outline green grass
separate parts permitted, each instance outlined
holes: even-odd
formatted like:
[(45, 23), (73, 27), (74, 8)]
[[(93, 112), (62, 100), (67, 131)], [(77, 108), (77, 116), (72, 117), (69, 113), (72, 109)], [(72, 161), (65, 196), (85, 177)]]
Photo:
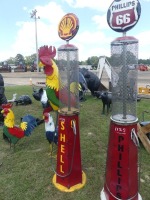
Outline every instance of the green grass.
[[(15, 151), (9, 149), (9, 144), (2, 139), (2, 128), (0, 129), (1, 133), (0, 142), (0, 158), (3, 162), (3, 164), (0, 168), (0, 200), (54, 200), (98, 200), (100, 199), (100, 193), (103, 187), (104, 183), (105, 166), (109, 128), (110, 116), (102, 115), (101, 116), (102, 104), (101, 100), (95, 99), (91, 95), (87, 95), (87, 100), (81, 103), (80, 112), (80, 135), (82, 162), (82, 168), (86, 175), (87, 181), (85, 185), (82, 189), (69, 193), (61, 192), (53, 185), (52, 180), (54, 174), (49, 154), (49, 145), (45, 137), (45, 133), (44, 124), (41, 125), (34, 130), (32, 136), (23, 138), (16, 144)], [(8, 99), (11, 99), (13, 93), (19, 94), (17, 95), (28, 94), (32, 99), (34, 104), (25, 106), (13, 106), (13, 110), (16, 118), (16, 124), (20, 124), (20, 118), (24, 115), (29, 114), (41, 118), (42, 116), (42, 108), (40, 103), (32, 98), (32, 86), (16, 86), (14, 87), (6, 87), (5, 93)], [(150, 168), (150, 156), (142, 145), (139, 150), (140, 178), (140, 187), (139, 192), (144, 200), (149, 200)], [(143, 99), (137, 103), (137, 114), (140, 121), (142, 118), (142, 112), (149, 109), (150, 100)], [(53, 164), (55, 168), (55, 162)]]

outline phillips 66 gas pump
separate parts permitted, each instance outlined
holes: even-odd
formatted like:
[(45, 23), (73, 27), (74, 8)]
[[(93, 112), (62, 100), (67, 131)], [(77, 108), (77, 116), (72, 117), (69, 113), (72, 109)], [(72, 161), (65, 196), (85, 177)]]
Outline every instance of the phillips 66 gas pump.
[(138, 119), (136, 115), (137, 89), (137, 78), (138, 56), (138, 40), (131, 36), (126, 36), (126, 32), (136, 24), (140, 16), (141, 9), (140, 5), (138, 1), (134, 1), (134, 5), (130, 1), (120, 0), (122, 1), (115, 0), (109, 8), (107, 15), (107, 20), (110, 27), (114, 30), (118, 32), (123, 32), (123, 36), (117, 38), (111, 42), (111, 59), (110, 63), (112, 67), (111, 73), (112, 95), (112, 114), (110, 120), (110, 129), (107, 155), (106, 170), (105, 181), (103, 190), (101, 192), (101, 200), (140, 200), (142, 199), (138, 191), (138, 149), (139, 143), (137, 135), (137, 123)]
[[(58, 140), (58, 145), (57, 162), (56, 173), (53, 178), (53, 182), (56, 187), (62, 191), (67, 192), (71, 192), (84, 186), (86, 181), (86, 175), (82, 170), (81, 157), (80, 144), (79, 121), (79, 91), (80, 87), (79, 82), (79, 77), (78, 54), (78, 48), (70, 43), (69, 45), (69, 40), (73, 38), (76, 34), (78, 30), (79, 26), (79, 22), (77, 17), (74, 14), (70, 13), (63, 17), (59, 24), (58, 31), (59, 35), (61, 39), (66, 40), (66, 44), (62, 45), (58, 48), (58, 66), (61, 82), (62, 88), (59, 92), (59, 98), (63, 103), (64, 98), (68, 103), (64, 105), (62, 103), (59, 108), (58, 125), (58, 131), (59, 135)], [(63, 88), (67, 88), (67, 94), (66, 92)]]

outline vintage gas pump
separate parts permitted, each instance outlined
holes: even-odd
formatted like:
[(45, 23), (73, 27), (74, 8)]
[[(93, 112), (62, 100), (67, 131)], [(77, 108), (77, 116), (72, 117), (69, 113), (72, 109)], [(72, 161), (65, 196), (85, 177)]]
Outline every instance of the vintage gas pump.
[(138, 119), (136, 115), (137, 89), (137, 76), (138, 54), (138, 40), (131, 36), (126, 36), (126, 31), (133, 27), (137, 22), (139, 18), (141, 9), (140, 5), (138, 1), (134, 1), (134, 5), (129, 1), (122, 0), (120, 1), (115, 0), (111, 5), (108, 11), (107, 16), (107, 20), (110, 27), (114, 30), (118, 32), (123, 32), (123, 36), (117, 38), (111, 42), (111, 61), (112, 71), (111, 75), (112, 91), (112, 114), (110, 118), (110, 131), (107, 155), (106, 169), (106, 173), (104, 187), (101, 193), (101, 200), (140, 200), (142, 199), (138, 191), (138, 149), (139, 143), (137, 135), (137, 125)]
[[(86, 181), (86, 176), (82, 169), (81, 159), (80, 142), (79, 117), (79, 91), (80, 87), (79, 82), (79, 77), (78, 54), (78, 48), (70, 43), (69, 45), (69, 40), (73, 38), (76, 34), (78, 30), (79, 26), (79, 22), (77, 17), (74, 14), (70, 13), (63, 17), (59, 25), (59, 34), (60, 38), (66, 40), (66, 44), (63, 45), (58, 48), (58, 65), (62, 88), (59, 92), (59, 98), (62, 103), (64, 99), (68, 101), (67, 105), (61, 104), (59, 108), (58, 127), (59, 136), (58, 141), (57, 165), (56, 169), (56, 173), (53, 178), (53, 182), (56, 187), (62, 191), (67, 192), (71, 192), (84, 186)], [(65, 92), (63, 88), (67, 88), (67, 96)]]

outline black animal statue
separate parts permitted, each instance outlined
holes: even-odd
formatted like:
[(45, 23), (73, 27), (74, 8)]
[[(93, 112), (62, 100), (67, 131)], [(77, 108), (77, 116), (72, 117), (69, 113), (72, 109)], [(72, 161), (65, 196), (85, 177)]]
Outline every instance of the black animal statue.
[(46, 92), (46, 90), (42, 88), (38, 89), (34, 89), (33, 87), (33, 94), (32, 94), (35, 99), (36, 100), (41, 102), (43, 108), (48, 108), (50, 106)]
[(86, 100), (85, 95), (86, 91), (87, 93), (88, 88), (86, 80), (81, 72), (79, 72), (79, 82), (81, 86), (81, 90), (79, 92), (79, 100), (81, 101), (85, 101)]
[(95, 96), (95, 92), (94, 94), (95, 91), (106, 90), (106, 87), (101, 83), (99, 78), (92, 72), (85, 68), (80, 68), (79, 71), (80, 72), (82, 73), (86, 81), (87, 85), (88, 88), (93, 96)]
[(110, 111), (112, 102), (112, 93), (108, 91), (96, 91), (94, 92), (96, 97), (102, 100), (103, 106), (102, 114), (105, 114), (105, 105), (107, 108), (107, 115)]
[(100, 81), (98, 77), (93, 73), (89, 71), (89, 70), (85, 68), (81, 68), (79, 71), (82, 73), (85, 79), (89, 90), (90, 90), (92, 95), (94, 96), (94, 91), (97, 91), (100, 85)]
[(1, 114), (2, 109), (1, 105), (4, 104), (8, 103), (7, 102), (7, 99), (5, 95), (5, 90), (3, 77), (0, 73), (0, 125), (3, 125), (4, 119), (2, 112)]
[(21, 95), (19, 98), (14, 101), (16, 104), (17, 107), (20, 103), (20, 105), (25, 105), (32, 104), (32, 101), (30, 97), (28, 96), (30, 95)]

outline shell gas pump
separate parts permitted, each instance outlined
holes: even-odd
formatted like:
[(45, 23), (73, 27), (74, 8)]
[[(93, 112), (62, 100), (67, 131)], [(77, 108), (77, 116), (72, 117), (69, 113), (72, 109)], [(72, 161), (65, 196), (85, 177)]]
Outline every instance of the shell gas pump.
[[(58, 29), (58, 33), (61, 39), (65, 40), (67, 44), (61, 45), (58, 49), (58, 66), (61, 82), (62, 88), (59, 92), (59, 98), (63, 103), (64, 99), (68, 102), (67, 105), (61, 104), (59, 108), (58, 115), (58, 143), (57, 162), (56, 171), (53, 180), (54, 185), (60, 190), (66, 192), (71, 192), (84, 186), (86, 181), (86, 176), (82, 169), (81, 157), (80, 142), (79, 117), (79, 92), (80, 88), (79, 81), (78, 51), (77, 47), (71, 44), (69, 44), (69, 40), (73, 38), (76, 34), (78, 30), (79, 26), (79, 22), (77, 17), (74, 14), (70, 13), (63, 17), (59, 24)], [(67, 88), (67, 95), (64, 95), (64, 88)]]
[(106, 169), (104, 188), (102, 190), (100, 196), (102, 200), (140, 200), (142, 199), (138, 191), (138, 151), (139, 143), (137, 135), (137, 125), (138, 119), (136, 115), (137, 89), (137, 81), (138, 59), (138, 40), (131, 36), (126, 36), (126, 32), (134, 26), (137, 22), (140, 16), (141, 9), (139, 1), (135, 1), (134, 5), (131, 2), (123, 0), (119, 1), (118, 0), (114, 0), (110, 6), (108, 10), (107, 16), (107, 20), (110, 27), (114, 30), (118, 32), (123, 32), (123, 36), (117, 38), (111, 42), (111, 59), (110, 63), (112, 67), (113, 72), (116, 72), (111, 74), (112, 96), (112, 114), (110, 118), (109, 138), (107, 154)]

